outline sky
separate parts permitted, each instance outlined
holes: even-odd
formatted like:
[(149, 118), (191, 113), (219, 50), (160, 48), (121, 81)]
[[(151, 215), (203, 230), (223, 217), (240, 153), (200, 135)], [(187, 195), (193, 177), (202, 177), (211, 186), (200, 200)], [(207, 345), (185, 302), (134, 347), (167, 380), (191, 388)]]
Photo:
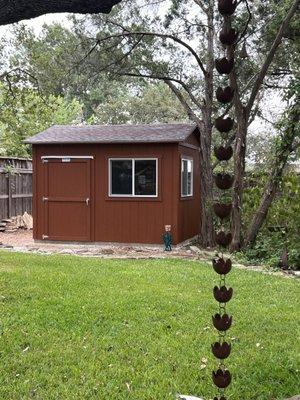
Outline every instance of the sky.
[[(70, 24), (67, 18), (69, 14), (65, 13), (58, 14), (49, 14), (38, 17), (33, 19), (27, 20), (22, 21), (21, 23), (33, 28), (36, 34), (40, 33), (44, 24), (46, 23), (48, 24), (56, 22), (63, 24), (68, 26)], [(268, 98), (265, 104), (265, 109), (266, 115), (269, 120), (276, 120), (278, 116), (284, 108), (284, 105), (279, 97), (274, 95)], [(272, 130), (272, 126), (264, 121), (257, 119), (252, 123), (250, 130), (254, 135), (257, 132)], [(8, 25), (6, 26), (0, 26), (0, 39), (9, 37), (10, 33), (13, 29), (13, 25)]]

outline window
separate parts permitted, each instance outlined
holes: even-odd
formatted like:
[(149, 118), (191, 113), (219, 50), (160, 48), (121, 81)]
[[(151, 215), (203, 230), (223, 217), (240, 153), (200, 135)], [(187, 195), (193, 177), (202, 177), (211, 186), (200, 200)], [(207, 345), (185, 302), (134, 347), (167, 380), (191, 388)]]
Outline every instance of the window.
[(193, 161), (192, 159), (182, 158), (181, 163), (181, 196), (184, 197), (192, 196), (193, 194)]
[(109, 183), (110, 187), (109, 194), (111, 196), (140, 196), (157, 197), (157, 159), (109, 159)]

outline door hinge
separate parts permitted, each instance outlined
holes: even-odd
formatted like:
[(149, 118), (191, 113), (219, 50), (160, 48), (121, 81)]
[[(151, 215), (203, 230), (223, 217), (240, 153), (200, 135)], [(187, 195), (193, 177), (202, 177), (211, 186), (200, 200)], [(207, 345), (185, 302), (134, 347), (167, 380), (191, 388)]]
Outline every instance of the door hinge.
[(42, 239), (48, 239), (50, 237), (47, 235), (42, 235)]
[(48, 201), (48, 197), (44, 197), (42, 198), (43, 202)]

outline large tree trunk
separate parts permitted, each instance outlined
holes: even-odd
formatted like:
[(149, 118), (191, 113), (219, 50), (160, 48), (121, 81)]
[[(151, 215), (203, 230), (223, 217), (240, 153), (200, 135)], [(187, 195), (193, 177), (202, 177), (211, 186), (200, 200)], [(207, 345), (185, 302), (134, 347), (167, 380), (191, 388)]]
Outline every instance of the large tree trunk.
[(199, 126), (200, 134), (200, 208), (201, 220), (199, 240), (201, 247), (211, 247), (215, 246), (214, 233), (213, 214), (212, 210), (213, 196), (213, 179), (211, 159), (212, 132), (213, 128), (212, 118), (213, 110), (214, 83), (213, 81), (214, 59), (214, 37), (215, 33), (214, 26), (214, 0), (210, 0), (207, 12), (207, 23), (208, 27), (207, 34), (207, 59), (205, 77), (205, 106), (202, 111), (203, 127)]
[(211, 160), (210, 151), (210, 147), (207, 142), (207, 133), (209, 136), (208, 128), (206, 124), (203, 124), (202, 127), (199, 127), (200, 133), (200, 166), (199, 164), (200, 172), (200, 225), (199, 242), (200, 246), (204, 248), (213, 247), (215, 243), (214, 236), (213, 213), (212, 214), (213, 192), (213, 180)]
[(236, 109), (237, 123), (237, 129), (234, 154), (234, 178), (232, 202), (232, 214), (231, 218), (232, 230), (232, 236), (231, 251), (239, 251), (242, 245), (242, 211), (243, 189), (243, 185), (245, 174), (246, 141), (247, 135), (247, 122), (248, 120), (246, 111), (244, 107), (241, 107), (241, 110)]
[(275, 196), (282, 178), (283, 172), (288, 160), (289, 155), (293, 150), (293, 144), (296, 137), (299, 136), (299, 130), (300, 112), (299, 105), (296, 104), (291, 110), (290, 121), (290, 125), (286, 130), (281, 140), (281, 142), (275, 155), (273, 163), (273, 167), (270, 173), (268, 181), (264, 187), (263, 194), (260, 204), (253, 217), (250, 225), (246, 233), (245, 246), (249, 246), (254, 243), (258, 233), (266, 218), (270, 207)]
[(87, 13), (109, 13), (114, 5), (120, 2), (122, 0), (46, 0), (13, 0), (15, 1), (0, 0), (0, 25), (4, 25), (14, 23), (26, 19), (34, 18), (47, 13), (61, 13), (65, 12), (86, 14)]
[[(247, 135), (248, 118), (249, 114), (246, 108), (242, 103), (240, 96), (238, 82), (236, 73), (238, 72), (234, 69), (229, 76), (230, 85), (234, 90), (234, 97), (233, 101), (235, 110), (236, 121), (237, 125), (236, 130), (234, 152), (234, 181), (232, 199), (231, 229), (232, 231), (232, 240), (230, 248), (233, 252), (239, 250), (241, 245), (242, 229), (242, 206), (243, 184), (245, 172), (246, 139)], [(227, 47), (227, 59), (235, 59), (235, 45)], [(232, 23), (232, 17), (230, 16), (225, 18), (225, 26), (227, 30), (231, 29)]]

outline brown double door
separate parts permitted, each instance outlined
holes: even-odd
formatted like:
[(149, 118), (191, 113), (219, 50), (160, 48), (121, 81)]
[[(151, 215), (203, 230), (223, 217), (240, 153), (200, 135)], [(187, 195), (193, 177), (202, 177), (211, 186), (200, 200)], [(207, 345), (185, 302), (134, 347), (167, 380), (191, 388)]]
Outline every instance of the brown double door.
[(91, 241), (91, 158), (65, 156), (56, 158), (46, 157), (43, 158), (44, 172), (44, 194), (43, 199), (45, 220), (44, 233), (43, 238), (48, 240), (75, 241)]

